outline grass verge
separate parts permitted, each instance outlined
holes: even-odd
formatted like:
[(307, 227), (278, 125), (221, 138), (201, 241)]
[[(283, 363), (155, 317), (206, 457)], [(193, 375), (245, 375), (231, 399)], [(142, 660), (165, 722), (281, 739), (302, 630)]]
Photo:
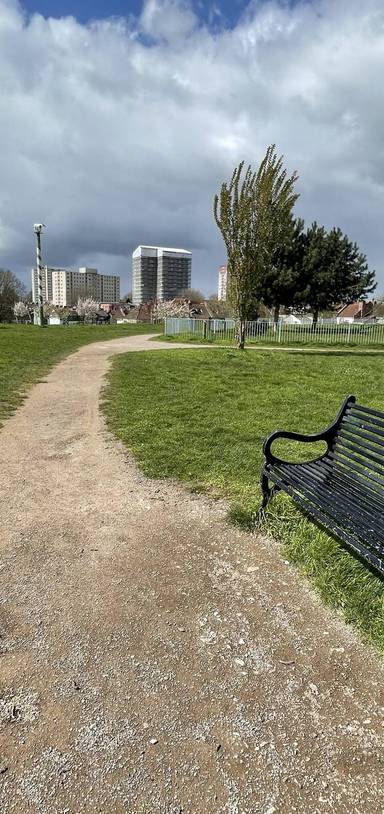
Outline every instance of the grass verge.
[[(316, 431), (333, 419), (345, 395), (352, 391), (361, 402), (380, 409), (382, 404), (384, 358), (381, 354), (343, 353), (323, 353), (277, 352), (241, 353), (235, 350), (191, 350), (160, 351), (126, 355), (115, 358), (104, 395), (103, 406), (109, 427), (134, 453), (143, 471), (150, 477), (176, 477), (195, 489), (206, 489), (214, 496), (225, 496), (230, 500), (230, 519), (250, 528), (259, 502), (259, 475), (262, 462), (262, 441), (271, 430), (280, 427), (307, 432)], [(314, 525), (284, 496), (278, 496), (272, 504), (266, 520), (265, 529), (283, 543), (285, 552), (308, 577), (326, 602), (339, 610), (348, 622), (353, 622), (364, 636), (384, 652), (384, 582), (357, 560), (336, 541)], [(287, 458), (298, 459), (298, 444), (283, 440), (277, 448)], [(309, 453), (308, 446), (301, 452), (306, 458)]]
[(19, 406), (30, 386), (47, 373), (49, 369), (67, 355), (83, 345), (96, 341), (103, 341), (135, 334), (156, 332), (160, 330), (160, 326), (145, 325), (77, 326), (53, 326), (42, 329), (35, 326), (9, 325), (0, 325), (0, 424)]

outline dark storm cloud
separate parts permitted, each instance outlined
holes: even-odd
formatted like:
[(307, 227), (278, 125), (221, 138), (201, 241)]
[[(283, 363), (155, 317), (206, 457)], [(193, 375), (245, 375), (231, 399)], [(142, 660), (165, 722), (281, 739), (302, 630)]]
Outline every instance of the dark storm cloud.
[(200, 25), (188, 4), (169, 0), (147, 0), (140, 20), (111, 20), (83, 26), (71, 18), (56, 20), (35, 16), (27, 23), (16, 3), (0, 0), (0, 172), (0, 263), (22, 272), (33, 263), (33, 221), (47, 222), (45, 245), (46, 261), (53, 265), (100, 264), (100, 270), (123, 274), (122, 288), (127, 290), (131, 251), (140, 241), (181, 246), (194, 250), (193, 283), (210, 292), (216, 288), (216, 268), (226, 257), (212, 217), (212, 196), (240, 159), (257, 164), (271, 141), (285, 154), (288, 167), (300, 171), (298, 212), (309, 220), (314, 218), (328, 226), (339, 225), (366, 250), (371, 265), (381, 272), (381, 226), (384, 197), (384, 152), (381, 78), (384, 65), (384, 8), (379, 0), (366, 0), (364, 8), (355, 0), (323, 0), (291, 6), (274, 3), (252, 3), (235, 29), (213, 33)]

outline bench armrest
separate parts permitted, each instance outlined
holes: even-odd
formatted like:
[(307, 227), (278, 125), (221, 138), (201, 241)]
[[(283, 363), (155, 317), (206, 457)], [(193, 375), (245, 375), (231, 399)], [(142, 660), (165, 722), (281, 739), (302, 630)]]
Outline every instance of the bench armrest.
[(274, 455), (271, 450), (272, 444), (279, 438), (283, 438), (306, 443), (311, 443), (321, 441), (325, 441), (330, 448), (336, 436), (342, 418), (350, 404), (355, 403), (356, 399), (353, 395), (349, 395), (344, 401), (334, 421), (326, 428), (318, 433), (310, 434), (304, 434), (292, 431), (278, 430), (271, 433), (265, 440), (263, 446), (263, 451), (267, 464), (276, 463), (284, 463), (284, 461)]

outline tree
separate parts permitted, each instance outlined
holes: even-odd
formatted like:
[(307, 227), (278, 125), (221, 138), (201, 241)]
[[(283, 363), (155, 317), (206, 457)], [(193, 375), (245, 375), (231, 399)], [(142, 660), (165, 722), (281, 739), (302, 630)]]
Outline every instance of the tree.
[(245, 341), (245, 325), (255, 286), (253, 201), (256, 176), (249, 165), (243, 178), (244, 161), (234, 171), (229, 184), (223, 182), (220, 193), (214, 197), (214, 215), (216, 223), (223, 237), (227, 252), (227, 269), (229, 281), (229, 300), (233, 305), (239, 325), (239, 348), (243, 349)]
[(83, 317), (85, 322), (92, 322), (96, 317), (99, 310), (99, 303), (89, 296), (88, 298), (83, 299), (79, 298), (76, 308), (76, 312), (79, 317)]
[(29, 315), (29, 309), (23, 301), (19, 301), (14, 304), (13, 308), (13, 312), (16, 318), (16, 322), (23, 322)]
[(274, 248), (271, 265), (266, 269), (262, 279), (261, 290), (262, 301), (267, 307), (273, 309), (274, 322), (278, 323), (281, 306), (292, 307), (297, 299), (297, 293), (300, 286), (301, 270), (303, 266), (304, 238), (303, 234), (304, 220), (296, 219), (292, 216), (285, 233), (283, 241)]
[(227, 251), (227, 259), (229, 299), (233, 306), (239, 325), (239, 348), (243, 349), (245, 342), (245, 321), (258, 312), (258, 304), (261, 298), (263, 281), (271, 271), (274, 252), (286, 242), (292, 222), (292, 211), (298, 196), (294, 191), (297, 174), (288, 177), (287, 172), (283, 167), (283, 159), (277, 157), (274, 144), (267, 148), (266, 154), (257, 172), (253, 172), (250, 164), (243, 177), (244, 161), (235, 169), (230, 182), (222, 184), (220, 194), (214, 197), (214, 217), (223, 237)]
[(341, 302), (347, 303), (363, 299), (376, 288), (375, 271), (369, 271), (366, 256), (360, 251), (358, 246), (342, 233), (341, 228), (333, 228), (329, 233), (315, 222), (308, 229), (305, 235), (301, 274), (301, 290), (298, 296), (298, 301), (310, 307), (313, 312), (313, 325), (317, 324), (319, 312), (331, 308)]
[(204, 296), (202, 292), (196, 289), (190, 288), (184, 288), (180, 293), (180, 297), (181, 297), (195, 304), (200, 303), (204, 301)]
[(168, 317), (188, 318), (190, 315), (190, 305), (189, 301), (177, 299), (166, 301), (156, 301), (153, 308), (153, 317), (155, 321), (161, 321)]
[(22, 299), (25, 295), (25, 288), (22, 282), (11, 271), (4, 269), (0, 269), (0, 322), (9, 322), (13, 320), (14, 315), (13, 308), (14, 304)]

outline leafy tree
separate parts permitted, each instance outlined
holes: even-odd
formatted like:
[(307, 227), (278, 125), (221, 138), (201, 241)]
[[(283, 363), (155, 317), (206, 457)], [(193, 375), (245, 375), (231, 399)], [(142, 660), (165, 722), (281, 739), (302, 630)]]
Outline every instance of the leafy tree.
[(9, 322), (13, 320), (14, 315), (13, 308), (14, 304), (22, 299), (25, 295), (25, 288), (23, 284), (16, 276), (13, 272), (5, 269), (0, 269), (0, 322)]
[(294, 190), (297, 174), (288, 177), (287, 172), (283, 167), (283, 159), (277, 157), (274, 144), (267, 148), (266, 154), (256, 173), (249, 165), (243, 177), (244, 161), (235, 169), (230, 182), (222, 184), (220, 195), (216, 195), (214, 201), (214, 217), (226, 244), (229, 288), (229, 299), (233, 306), (239, 325), (239, 348), (243, 349), (245, 341), (245, 322), (257, 313), (263, 286), (263, 280), (271, 271), (274, 253), (277, 248), (284, 245), (291, 226), (293, 207), (298, 197)]
[(254, 249), (254, 225), (253, 208), (254, 190), (256, 175), (249, 165), (243, 177), (244, 161), (234, 171), (228, 185), (225, 181), (221, 187), (220, 195), (216, 195), (214, 199), (214, 217), (223, 237), (227, 252), (227, 266), (229, 281), (229, 299), (232, 303), (239, 323), (239, 347), (244, 349), (245, 335), (245, 324), (252, 299), (255, 284)]
[(304, 238), (303, 234), (304, 220), (292, 218), (287, 223), (284, 238), (275, 248), (272, 255), (272, 262), (265, 270), (261, 285), (261, 294), (264, 305), (273, 310), (273, 316), (276, 324), (279, 319), (281, 306), (290, 307), (294, 305), (300, 283), (301, 271), (303, 264)]
[(310, 307), (313, 312), (313, 325), (317, 324), (319, 312), (330, 308), (341, 302), (347, 303), (363, 299), (376, 288), (375, 271), (369, 271), (366, 257), (352, 241), (338, 228), (333, 228), (329, 233), (315, 222), (308, 229), (305, 236), (302, 260), (300, 291), (298, 295), (298, 301)]

